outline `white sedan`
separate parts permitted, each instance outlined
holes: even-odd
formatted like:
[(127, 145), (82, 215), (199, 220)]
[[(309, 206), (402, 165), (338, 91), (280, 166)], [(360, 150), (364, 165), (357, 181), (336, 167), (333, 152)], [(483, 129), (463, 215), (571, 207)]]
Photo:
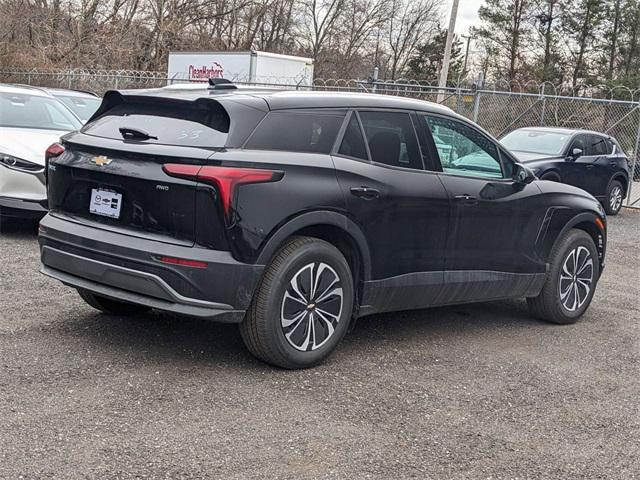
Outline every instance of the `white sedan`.
[(0, 220), (5, 217), (39, 218), (46, 214), (46, 190), (44, 173), (45, 165), (45, 152), (50, 145), (59, 141), (60, 137), (70, 131), (81, 129), (82, 123), (75, 115), (58, 100), (47, 93), (36, 89), (5, 85), (0, 85)]

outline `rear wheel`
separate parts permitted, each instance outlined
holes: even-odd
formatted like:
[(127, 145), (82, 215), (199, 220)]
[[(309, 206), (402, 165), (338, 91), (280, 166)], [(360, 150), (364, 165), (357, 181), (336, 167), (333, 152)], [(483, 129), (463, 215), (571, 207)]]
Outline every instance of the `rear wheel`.
[(615, 180), (610, 183), (607, 194), (607, 199), (604, 206), (605, 210), (608, 215), (617, 215), (621, 209), (624, 198), (624, 190), (622, 185), (620, 181)]
[(242, 337), (247, 347), (254, 356), (270, 364), (289, 369), (305, 368), (317, 365), (330, 355), (344, 336), (348, 328), (353, 308), (353, 281), (349, 265), (339, 250), (327, 242), (309, 237), (295, 237), (286, 243), (276, 254), (265, 270), (263, 277), (240, 329)]
[(550, 258), (550, 267), (545, 284), (540, 294), (536, 297), (527, 299), (530, 310), (537, 317), (550, 322), (560, 324), (568, 324), (575, 323), (583, 314), (589, 306), (593, 297), (599, 275), (599, 264), (597, 251), (594, 243), (590, 235), (583, 231), (573, 229), (558, 240), (552, 251)]
[(84, 289), (78, 289), (78, 293), (85, 302), (94, 308), (108, 314), (125, 316), (145, 313), (151, 309), (145, 306), (122, 302), (110, 299)]

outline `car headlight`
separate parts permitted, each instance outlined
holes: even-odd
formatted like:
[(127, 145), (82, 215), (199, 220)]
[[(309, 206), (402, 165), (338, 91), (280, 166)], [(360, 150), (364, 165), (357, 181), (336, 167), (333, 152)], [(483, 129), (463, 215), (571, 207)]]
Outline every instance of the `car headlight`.
[(44, 170), (43, 166), (8, 154), (0, 153), (0, 164), (8, 168), (15, 170), (31, 173), (38, 173)]

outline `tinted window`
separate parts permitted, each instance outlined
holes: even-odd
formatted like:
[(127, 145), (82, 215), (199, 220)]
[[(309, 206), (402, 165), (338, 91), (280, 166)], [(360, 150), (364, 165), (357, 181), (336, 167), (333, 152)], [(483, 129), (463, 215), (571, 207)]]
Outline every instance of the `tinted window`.
[(271, 112), (258, 126), (247, 142), (246, 148), (253, 149), (278, 150), (300, 152), (329, 153), (333, 146), (344, 117), (344, 112), (318, 112), (304, 111), (294, 112), (288, 111), (286, 112)]
[(586, 155), (590, 154), (588, 152), (587, 145), (586, 136), (582, 135), (578, 135), (573, 141), (569, 150), (569, 155), (572, 155), (574, 150), (578, 149), (582, 151), (578, 156)]
[(95, 136), (119, 139), (123, 138), (119, 128), (129, 128), (145, 132), (154, 138), (145, 141), (145, 143), (157, 143), (169, 145), (181, 145), (201, 147), (221, 147), (225, 145), (229, 129), (230, 121), (228, 114), (218, 102), (207, 100), (201, 100), (194, 102), (179, 102), (175, 101), (163, 102), (155, 97), (138, 101), (128, 101), (118, 104), (84, 127), (82, 132)]
[(588, 137), (590, 142), (589, 149), (591, 155), (605, 155), (610, 152), (607, 152), (607, 145), (605, 139), (602, 137), (593, 135)]
[(374, 162), (400, 167), (423, 169), (419, 149), (413, 126), (409, 114), (397, 112), (360, 112), (360, 116), (371, 155)]
[(361, 159), (368, 160), (368, 156), (362, 132), (356, 115), (352, 114), (350, 121), (345, 131), (339, 151), (340, 154)]
[(51, 98), (26, 94), (0, 93), (0, 127), (16, 127), (42, 129), (62, 130), (69, 131), (79, 129), (81, 125), (80, 121), (60, 103), (56, 100)]
[(614, 145), (612, 140), (610, 139), (606, 139), (607, 150), (607, 154), (611, 154), (613, 153)]
[(426, 116), (426, 121), (432, 134), (441, 162), (443, 172), (460, 175), (493, 178), (505, 178), (500, 161), (500, 157), (496, 146), (492, 140), (464, 123), (447, 118)]

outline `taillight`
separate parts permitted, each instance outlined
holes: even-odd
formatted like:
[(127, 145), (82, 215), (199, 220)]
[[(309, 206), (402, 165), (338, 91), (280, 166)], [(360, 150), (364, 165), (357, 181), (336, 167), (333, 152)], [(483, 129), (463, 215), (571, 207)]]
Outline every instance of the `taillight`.
[(45, 167), (44, 172), (45, 180), (48, 180), (48, 175), (49, 165), (51, 160), (58, 157), (64, 153), (65, 149), (63, 146), (58, 143), (53, 143), (55, 144), (50, 145), (45, 152)]
[(57, 157), (64, 153), (65, 149), (63, 146), (58, 143), (54, 143), (48, 147), (45, 153), (45, 160), (49, 160), (53, 158)]
[(215, 185), (218, 191), (225, 214), (229, 215), (232, 202), (235, 192), (235, 188), (241, 185), (270, 182), (279, 180), (283, 176), (283, 172), (261, 169), (214, 166), (185, 165), (181, 164), (166, 164), (162, 166), (165, 173), (171, 176), (184, 178), (209, 183)]

